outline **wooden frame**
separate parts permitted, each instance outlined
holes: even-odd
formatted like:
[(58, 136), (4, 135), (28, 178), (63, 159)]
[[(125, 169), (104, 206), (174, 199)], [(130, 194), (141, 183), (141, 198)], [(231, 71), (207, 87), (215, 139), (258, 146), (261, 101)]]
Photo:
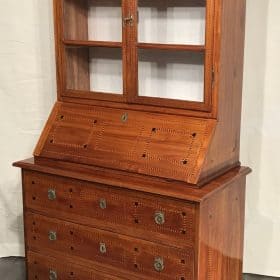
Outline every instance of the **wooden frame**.
[[(77, 40), (70, 39), (65, 37), (65, 24), (63, 18), (63, 4), (65, 0), (54, 0), (57, 62), (58, 98), (61, 101), (68, 101), (76, 103), (82, 103), (84, 102), (96, 105), (102, 101), (102, 106), (109, 107), (125, 108), (129, 105), (134, 109), (138, 108), (143, 111), (148, 111), (159, 112), (166, 111), (170, 113), (198, 116), (213, 117), (212, 111), (215, 111), (215, 103), (212, 96), (213, 96), (214, 63), (213, 58), (214, 48), (214, 25), (215, 19), (213, 16), (215, 12), (214, 0), (206, 0), (191, 4), (198, 6), (206, 4), (206, 24), (205, 45), (156, 44), (144, 43), (138, 42), (137, 36), (138, 28), (138, 24), (128, 25), (123, 25), (122, 32), (122, 42), (104, 41), (89, 41), (87, 35), (87, 15), (79, 14), (75, 19), (83, 28), (77, 28), (74, 23), (67, 22), (75, 36)], [(162, 98), (138, 96), (138, 49), (151, 49), (179, 51), (186, 51), (204, 53), (204, 102), (186, 101)], [(66, 62), (65, 55), (66, 55), (65, 48), (70, 46), (85, 50), (83, 54), (80, 50), (80, 56), (84, 56), (85, 61), (87, 58), (87, 48), (92, 47), (97, 47), (118, 48), (122, 49), (123, 65), (123, 94), (114, 94), (98, 92), (93, 92), (89, 90), (89, 85), (85, 86), (88, 73), (80, 73), (77, 71), (73, 74), (79, 77), (79, 83), (83, 84), (80, 90), (67, 89), (66, 78), (69, 67)], [(138, 0), (132, 1), (122, 0), (122, 16), (132, 15), (135, 20), (138, 16)], [(77, 60), (72, 63), (77, 64)], [(84, 0), (80, 0), (82, 4)]]

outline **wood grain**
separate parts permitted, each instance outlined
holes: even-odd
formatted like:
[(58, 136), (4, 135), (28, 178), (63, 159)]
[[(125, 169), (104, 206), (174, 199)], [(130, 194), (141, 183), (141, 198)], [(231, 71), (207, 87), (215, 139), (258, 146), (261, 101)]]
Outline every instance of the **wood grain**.
[[(245, 182), (246, 172), (237, 177), (228, 176), (218, 180), (214, 183), (215, 189), (210, 192), (205, 199), (195, 205), (193, 209), (198, 220), (195, 224), (196, 232), (196, 237), (193, 243), (193, 250), (188, 246), (175, 248), (171, 238), (163, 243), (147, 241), (143, 238), (135, 238), (116, 232), (117, 228), (107, 231), (101, 230), (100, 226), (88, 227), (80, 224), (84, 220), (79, 220), (79, 224), (70, 222), (52, 217), (52, 211), (47, 212), (49, 217), (34, 213), (38, 207), (33, 203), (32, 208), (27, 208), (29, 198), (25, 197), (25, 223), (29, 280), (34, 275), (41, 277), (45, 276), (51, 259), (58, 259), (57, 266), (51, 266), (61, 273), (69, 273), (68, 269), (63, 270), (60, 264), (61, 260), (65, 263), (72, 263), (71, 267), (78, 273), (88, 273), (93, 267), (103, 275), (113, 275), (122, 279), (157, 279), (158, 275), (151, 264), (157, 256), (164, 256), (165, 271), (160, 273), (161, 279), (182, 279), (241, 280), (244, 224)], [(31, 193), (35, 194), (39, 204), (44, 205), (44, 199), (40, 194), (45, 192), (44, 182), (50, 182), (52, 186), (60, 180), (56, 177), (31, 172), (24, 172), (24, 179), (25, 185), (30, 184), (34, 187)], [(68, 188), (74, 186), (75, 190), (81, 197), (85, 197), (80, 191), (84, 189), (79, 181), (65, 181), (65, 177), (60, 179), (63, 184), (58, 188), (58, 202), (62, 205), (67, 198)], [(100, 243), (106, 243), (106, 254), (104, 255), (99, 252)], [(57, 239), (53, 241), (49, 240), (49, 231), (55, 231)], [(39, 264), (38, 253), (43, 251), (46, 257)], [(163, 197), (161, 201), (170, 208), (169, 197)], [(73, 213), (79, 213), (73, 202)], [(110, 222), (110, 216), (103, 216), (104, 220)], [(197, 189), (198, 192), (203, 192), (203, 189)], [(104, 192), (104, 186), (99, 190)], [(34, 251), (37, 258), (34, 260)], [(177, 201), (176, 207), (181, 203)], [(192, 191), (186, 187), (186, 191)], [(57, 215), (62, 218), (61, 213)], [(181, 241), (181, 246), (185, 245)]]
[[(25, 207), (46, 215), (70, 221), (120, 233), (164, 244), (168, 243), (178, 247), (193, 246), (195, 238), (195, 208), (193, 203), (181, 202), (177, 200), (157, 198), (155, 201), (154, 196), (141, 194), (126, 190), (119, 190), (110, 186), (51, 175), (36, 172), (24, 171), (24, 179)], [(165, 217), (165, 222), (161, 225), (157, 224), (155, 220), (155, 215), (159, 212), (163, 213)], [(53, 201), (48, 198), (48, 190), (52, 190), (56, 192), (56, 197)], [(100, 207), (100, 201), (105, 201), (106, 205), (104, 209)]]
[[(66, 255), (74, 260), (84, 260), (98, 266), (104, 266), (110, 268), (112, 271), (117, 270), (125, 275), (131, 273), (147, 279), (155, 279), (159, 277), (163, 280), (182, 279), (183, 276), (186, 279), (194, 279), (194, 272), (193, 249), (182, 249), (165, 246), (150, 242), (132, 238), (127, 236), (113, 233), (83, 226), (61, 220), (48, 218), (48, 217), (28, 212), (26, 216), (27, 234), (27, 243), (30, 250), (36, 252), (43, 250), (47, 255), (55, 255), (59, 256)], [(156, 258), (162, 258), (164, 263), (164, 269), (160, 272), (156, 271), (154, 264)], [(50, 232), (55, 232), (56, 236), (56, 240), (50, 240), (49, 237)], [(106, 247), (104, 252), (99, 251), (102, 244)]]
[(141, 175), (142, 174), (129, 174), (125, 172), (114, 170), (79, 164), (71, 163), (43, 158), (31, 158), (23, 161), (16, 162), (12, 165), (22, 168), (24, 170), (31, 170), (39, 172), (62, 176), (64, 177), (114, 186), (120, 189), (128, 189), (137, 192), (141, 192), (153, 194), (155, 199), (162, 196), (188, 201), (199, 202), (206, 200), (217, 192), (221, 191), (230, 184), (241, 177), (247, 176), (251, 171), (251, 169), (247, 167), (238, 167), (234, 168), (208, 183), (201, 188), (196, 187), (186, 183), (172, 180), (166, 180), (159, 178)]
[(174, 44), (164, 44), (146, 43), (138, 43), (137, 46), (139, 48), (145, 49), (149, 49), (168, 50), (185, 51), (200, 52), (204, 52), (205, 50), (205, 46), (195, 45), (186, 45), (180, 44), (182, 45)]
[(80, 90), (89, 91), (90, 89), (90, 83), (89, 60), (89, 49), (87, 48), (70, 48), (70, 47), (65, 49), (65, 61), (66, 83), (66, 88), (72, 90)]
[(219, 10), (217, 18), (218, 20), (216, 28), (216, 38), (215, 55), (217, 72), (215, 80), (214, 90), (218, 100), (217, 117), (218, 119), (217, 126), (201, 176), (205, 178), (219, 170), (239, 165), (240, 137), (241, 108), (242, 96), (243, 64), (244, 50), (245, 16), (245, 0), (217, 0), (216, 4)]
[(122, 43), (120, 42), (97, 41), (79, 40), (63, 40), (63, 43), (68, 46), (80, 46), (97, 47), (105, 47), (120, 48), (122, 47)]
[(198, 279), (217, 280), (242, 280), (242, 274), (244, 229), (245, 197), (245, 177), (243, 177), (230, 184), (222, 191), (217, 193), (204, 202), (200, 206), (200, 223), (198, 265), (199, 265), (198, 274)]
[[(194, 184), (198, 182), (200, 173), (214, 129), (215, 121), (210, 120), (157, 115), (132, 111), (125, 111), (102, 108), (61, 103), (57, 105), (59, 109), (51, 114), (52, 124), (51, 129), (42, 133), (48, 135), (41, 139), (45, 142), (40, 144), (43, 148), (34, 152), (36, 156), (52, 158), (91, 165), (101, 166), (149, 175), (175, 179)], [(122, 116), (127, 116), (127, 120), (123, 121)]]
[(59, 39), (78, 40), (88, 40), (88, 5), (87, 0), (78, 0), (80, 1), (72, 0), (55, 0), (55, 2), (62, 2), (62, 16), (59, 20), (58, 24), (62, 24), (64, 32), (64, 37)]
[(40, 254), (29, 251), (27, 257), (28, 261), (27, 266), (29, 271), (29, 275), (27, 279), (31, 280), (32, 279), (49, 280), (50, 275), (50, 271), (54, 271), (59, 279), (68, 279), (91, 280), (122, 280), (125, 278), (121, 278), (106, 274), (97, 270), (92, 267), (91, 268), (87, 268), (78, 264), (71, 262), (65, 262), (65, 259), (61, 258), (47, 256), (44, 254)]

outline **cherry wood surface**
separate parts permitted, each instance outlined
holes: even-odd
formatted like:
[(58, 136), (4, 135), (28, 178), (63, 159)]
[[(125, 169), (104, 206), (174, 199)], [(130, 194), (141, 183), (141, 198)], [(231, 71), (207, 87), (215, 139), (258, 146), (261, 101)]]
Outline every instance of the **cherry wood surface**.
[(67, 46), (80, 46), (97, 47), (105, 47), (120, 48), (122, 47), (122, 43), (118, 42), (104, 41), (97, 41), (79, 40), (63, 40), (63, 43)]
[(199, 221), (198, 268), (198, 275), (197, 279), (218, 280), (242, 280), (243, 251), (244, 237), (245, 194), (245, 177), (243, 176), (233, 182), (221, 191), (216, 193), (201, 203), (199, 211)]
[(204, 167), (201, 176), (206, 178), (215, 170), (223, 169), (227, 166), (233, 165), (239, 160), (240, 146), (240, 133), (241, 113), (243, 70), (244, 44), (246, 0), (217, 0), (216, 3), (220, 7), (217, 25), (215, 29), (217, 39), (215, 56), (218, 61), (217, 68), (218, 75), (216, 75), (214, 86), (215, 95), (218, 101), (218, 106), (216, 110), (218, 120), (212, 143), (211, 143)]
[(27, 279), (32, 279), (49, 280), (51, 273), (55, 273), (59, 279), (65, 279), (94, 280), (116, 280), (129, 279), (127, 278), (121, 278), (109, 275), (99, 271), (93, 268), (94, 267), (88, 268), (83, 267), (85, 266), (78, 265), (72, 262), (65, 262), (65, 259), (61, 258), (53, 257), (46, 256), (45, 254), (41, 254), (35, 253), (30, 251), (27, 256), (28, 261), (27, 265), (29, 269), (29, 278)]
[[(219, 180), (214, 183), (216, 190), (209, 193), (207, 197), (199, 202), (193, 202), (197, 222), (193, 224), (196, 234), (192, 244), (183, 242), (175, 244), (171, 236), (163, 241), (159, 235), (154, 238), (138, 237), (137, 230), (131, 231), (130, 236), (128, 231), (120, 234), (117, 227), (107, 230), (98, 223), (85, 225), (84, 221), (80, 215), (74, 215), (80, 212), (72, 199), (73, 213), (72, 222), (61, 214), (63, 205), (68, 206), (67, 197), (69, 187), (76, 191), (80, 188), (79, 196), (91, 198), (83, 195), (81, 186), (84, 182), (46, 175), (36, 172), (24, 171), (25, 234), (28, 256), (33, 252), (42, 253), (49, 259), (58, 258), (71, 262), (87, 272), (93, 264), (95, 269), (122, 279), (162, 279), (220, 279), (241, 280), (242, 264), (244, 220), (245, 186), (246, 172), (233, 179), (229, 177)], [(45, 205), (47, 193), (43, 182), (47, 182), (54, 188), (60, 180), (64, 183), (57, 188), (57, 202), (60, 213), (56, 214), (39, 209), (38, 205)], [(45, 268), (36, 268), (28, 257), (29, 279), (34, 279), (29, 275), (34, 275), (35, 271), (42, 277), (47, 273)], [(153, 263), (158, 256), (164, 258), (164, 270), (160, 273), (154, 270)], [(154, 196), (154, 200), (164, 204), (169, 209), (173, 207), (169, 197), (163, 196), (161, 200)], [(101, 243), (107, 245), (105, 255), (99, 251)], [(56, 240), (50, 240), (48, 235), (51, 231), (56, 233)], [(104, 222), (110, 224), (111, 216), (103, 216)], [(185, 201), (185, 207), (191, 207), (190, 201)], [(179, 207), (181, 203), (174, 200), (175, 207)], [(145, 211), (148, 216), (153, 212), (146, 208)], [(177, 222), (170, 226), (176, 231)], [(91, 187), (93, 192), (99, 193), (96, 187)], [(49, 200), (50, 210), (54, 201)], [(49, 260), (40, 265), (48, 266)], [(33, 185), (32, 198), (29, 189)], [(142, 221), (150, 225), (149, 219)], [(140, 196), (144, 197), (148, 195), (141, 192)], [(99, 191), (104, 192), (106, 188), (102, 187)], [(170, 214), (167, 211), (166, 223)], [(113, 215), (113, 208), (108, 208)], [(203, 189), (196, 189), (201, 193)], [(115, 192), (120, 194), (117, 188)], [(129, 198), (129, 192), (125, 197)], [(55, 269), (61, 270), (59, 266)]]
[(69, 163), (61, 161), (39, 158), (37, 159), (32, 158), (17, 162), (12, 165), (22, 168), (24, 170), (31, 170), (85, 181), (94, 182), (107, 185), (111, 185), (123, 189), (128, 189), (153, 194), (157, 196), (166, 196), (174, 198), (197, 202), (202, 202), (215, 193), (222, 190), (225, 187), (239, 178), (248, 175), (251, 171), (251, 169), (247, 167), (237, 167), (226, 172), (210, 182), (206, 184), (201, 188), (196, 188), (196, 187), (186, 183), (172, 180), (165, 180), (154, 177), (147, 176), (143, 176), (139, 174), (128, 174), (124, 172), (91, 166)]
[[(71, 124), (65, 120), (60, 120), (60, 123), (67, 123), (67, 128), (59, 125), (54, 115), (59, 113), (56, 105), (38, 144), (34, 155), (73, 162), (87, 164), (183, 181), (201, 186), (224, 172), (239, 166), (241, 102), (245, 19), (245, 0), (229, 1), (222, 0), (192, 1), (187, 4), (191, 6), (206, 6), (206, 38), (204, 46), (198, 46), (142, 43), (137, 41), (137, 23), (122, 26), (122, 42), (96, 42), (88, 40), (87, 1), (59, 0), (54, 0), (58, 90), (58, 99), (64, 104), (59, 106), (72, 107), (64, 103), (75, 103), (72, 115), (80, 115), (89, 110), (79, 104), (90, 106), (92, 111), (110, 112), (110, 118), (114, 118), (115, 114), (140, 111), (141, 124), (152, 123), (150, 119), (144, 117), (153, 112), (156, 119), (166, 124), (171, 117), (180, 127), (181, 131), (188, 131), (192, 122), (190, 116), (199, 117), (202, 123), (213, 121), (212, 128), (205, 129), (205, 137), (199, 138), (200, 132), (195, 142), (181, 140), (178, 133), (174, 135), (171, 123), (160, 140), (169, 139), (164, 143), (153, 145), (154, 155), (148, 155), (141, 144), (150, 142), (146, 134), (141, 140), (130, 141), (129, 137), (141, 138), (137, 132), (138, 126), (133, 124), (133, 128), (122, 131), (121, 126), (116, 126), (115, 119), (111, 121), (117, 131), (111, 131), (109, 137), (102, 138), (104, 147), (96, 149), (92, 143), (88, 144), (85, 139), (86, 129), (84, 120), (80, 119), (79, 124)], [(141, 96), (137, 96), (138, 84), (137, 52), (139, 48), (182, 50), (188, 48), (195, 53), (202, 51), (205, 55), (205, 102), (209, 108), (205, 110), (196, 106), (201, 106), (196, 102), (186, 102), (182, 108), (175, 100), (166, 100)], [(88, 62), (89, 46), (122, 48), (123, 58), (123, 70), (124, 82), (122, 95), (109, 93), (95, 92), (89, 92), (89, 67)], [(123, 17), (130, 15), (137, 19), (137, 1), (122, 0), (122, 13)], [(58, 142), (49, 138), (56, 133), (62, 141)], [(114, 143), (110, 140), (113, 136), (121, 142)], [(132, 143), (137, 143), (135, 148), (130, 147)], [(185, 120), (181, 119), (181, 115), (186, 115)], [(98, 124), (95, 131), (100, 133)], [(203, 135), (203, 124), (200, 129)], [(62, 139), (63, 134), (67, 140)]]
[(174, 44), (168, 44), (150, 43), (138, 43), (137, 46), (142, 49), (148, 49), (167, 50), (175, 50), (180, 51), (178, 50), (185, 51), (200, 52), (204, 52), (205, 50), (205, 46), (203, 45), (192, 45)]
[[(160, 276), (160, 279), (194, 279), (194, 258), (193, 249), (189, 248), (176, 248), (169, 246), (158, 245), (158, 244), (122, 235), (63, 221), (32, 213), (28, 211), (25, 216), (27, 231), (26, 239), (29, 250), (37, 252), (42, 250), (49, 255), (60, 255), (62, 253), (73, 259), (85, 260), (89, 263), (95, 264), (99, 266), (107, 266), (113, 271), (118, 270), (124, 274), (131, 273), (147, 279), (156, 279)], [(163, 269), (160, 271), (155, 270), (154, 263), (157, 258), (163, 259)], [(52, 232), (56, 234), (55, 240), (50, 240), (49, 236)], [(100, 248), (101, 245), (105, 246), (103, 253)]]
[(199, 181), (200, 174), (215, 125), (215, 120), (160, 115), (135, 111), (121, 110), (62, 103), (58, 102), (55, 107), (42, 134), (41, 138), (34, 152), (34, 156), (51, 158), (91, 165), (101, 166), (155, 176), (179, 180), (194, 184)]
[[(83, 181), (31, 171), (24, 171), (23, 176), (23, 188), (25, 195), (25, 207), (32, 210), (45, 215), (104, 229), (148, 240), (152, 240), (164, 244), (168, 243), (178, 247), (187, 246), (193, 246), (195, 239), (195, 206), (193, 202), (188, 203), (172, 199), (164, 199), (159, 197), (155, 200), (154, 196), (146, 194), (138, 193), (134, 191), (122, 190), (105, 185)], [(156, 219), (157, 213), (163, 213), (164, 217), (164, 224), (157, 224)], [(49, 200), (48, 191), (54, 191), (56, 196), (53, 200)]]

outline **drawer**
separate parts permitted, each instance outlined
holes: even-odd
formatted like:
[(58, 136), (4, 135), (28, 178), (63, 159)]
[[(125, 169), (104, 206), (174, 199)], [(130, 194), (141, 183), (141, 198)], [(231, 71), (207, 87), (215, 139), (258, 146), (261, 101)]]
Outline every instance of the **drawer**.
[[(114, 271), (118, 271), (124, 275), (130, 274), (139, 276), (140, 279), (185, 280), (192, 280), (194, 272), (194, 254), (192, 248), (177, 248), (158, 244), (106, 231), (46, 217), (42, 215), (27, 212), (25, 216), (26, 238), (28, 250), (56, 256), (65, 256), (74, 260), (79, 260), (83, 262), (89, 262), (96, 266), (106, 267)], [(114, 272), (109, 274), (117, 275)]]
[(58, 279), (67, 280), (113, 280), (124, 280), (124, 278), (120, 278), (106, 274), (100, 272), (91, 268), (87, 268), (80, 265), (75, 264), (67, 262), (65, 260), (54, 257), (47, 257), (47, 256), (32, 252), (28, 252), (27, 256), (28, 264), (28, 280), (32, 280), (36, 279), (43, 280), (54, 280)]
[(118, 232), (137, 237), (164, 243), (168, 242), (176, 246), (183, 244), (187, 246), (193, 246), (195, 241), (195, 204), (190, 203), (174, 199), (170, 199), (117, 188), (58, 176), (30, 171), (24, 171), (24, 188), (25, 206), (30, 209), (38, 211), (43, 214), (54, 217), (78, 223)]

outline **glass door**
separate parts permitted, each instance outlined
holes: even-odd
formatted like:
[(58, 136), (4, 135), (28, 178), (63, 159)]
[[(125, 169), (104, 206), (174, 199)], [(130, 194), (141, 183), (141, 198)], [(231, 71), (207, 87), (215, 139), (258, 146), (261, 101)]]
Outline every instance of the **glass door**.
[(124, 93), (125, 91), (123, 79), (124, 73), (123, 59), (125, 56), (123, 49), (122, 19), (123, 7), (121, 0), (62, 0), (62, 28), (64, 79), (64, 87), (66, 95), (81, 98), (92, 98), (108, 100), (116, 100), (120, 101), (124, 100)]
[(57, 0), (57, 7), (60, 26), (57, 32), (59, 47), (60, 70), (59, 74), (62, 96), (134, 104), (188, 109), (195, 110), (209, 111), (211, 103), (212, 77), (212, 55), (214, 0)]
[(211, 85), (209, 85), (209, 79), (211, 80), (212, 49), (211, 44), (212, 38), (208, 28), (208, 34), (205, 27), (210, 25), (210, 18), (207, 11), (210, 7), (212, 0), (138, 0), (138, 27), (137, 29), (138, 39), (136, 54), (137, 58), (137, 93), (134, 99), (135, 103), (163, 106), (170, 107), (207, 110), (211, 96)]

